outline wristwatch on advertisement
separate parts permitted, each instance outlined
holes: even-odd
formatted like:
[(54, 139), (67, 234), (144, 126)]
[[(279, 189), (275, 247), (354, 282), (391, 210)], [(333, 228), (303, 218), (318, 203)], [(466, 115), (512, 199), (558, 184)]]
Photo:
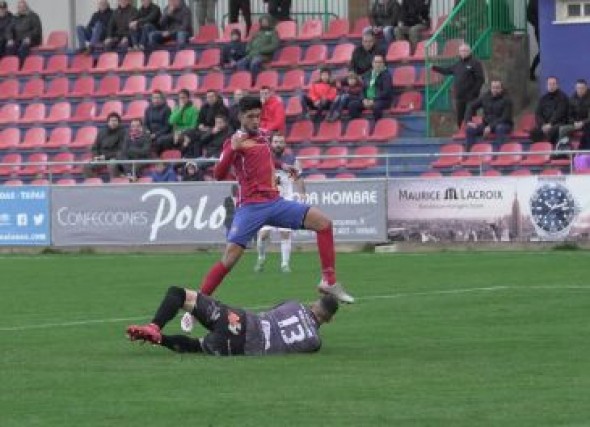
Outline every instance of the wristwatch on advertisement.
[(539, 237), (550, 239), (562, 239), (567, 237), (579, 211), (579, 209), (573, 196), (569, 189), (562, 182), (543, 182), (532, 195), (530, 200), (531, 220), (536, 230)]

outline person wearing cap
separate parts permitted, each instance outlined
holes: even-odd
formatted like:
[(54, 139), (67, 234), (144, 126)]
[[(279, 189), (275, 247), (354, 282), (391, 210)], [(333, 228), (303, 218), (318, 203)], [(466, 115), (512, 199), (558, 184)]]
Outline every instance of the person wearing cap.
[(239, 29), (233, 29), (231, 32), (231, 39), (229, 43), (224, 44), (222, 51), (221, 67), (225, 68), (234, 69), (237, 67), (237, 63), (246, 56), (246, 43), (241, 40), (241, 33)]
[(17, 13), (13, 18), (7, 33), (6, 53), (10, 55), (18, 55), (22, 63), (28, 55), (31, 48), (42, 44), (42, 24), (38, 14), (32, 11), (25, 0), (19, 0), (17, 4)]
[(13, 16), (11, 12), (8, 9), (7, 3), (4, 1), (0, 1), (0, 57), (4, 56), (6, 51), (6, 47), (7, 41), (6, 34), (12, 24)]
[[(322, 325), (331, 321), (339, 307), (338, 299), (331, 295), (324, 295), (310, 304), (305, 304), (295, 300), (290, 300), (277, 305), (267, 311), (257, 313), (240, 308), (230, 307), (200, 292), (174, 286), (170, 286), (151, 322), (146, 325), (131, 325), (126, 330), (128, 338), (132, 341), (148, 342), (161, 346), (178, 353), (196, 353), (221, 356), (237, 356), (241, 355), (258, 356), (285, 354), (310, 353), (319, 351), (322, 344), (319, 330)], [(194, 338), (183, 335), (167, 335), (161, 332), (181, 309), (193, 315), (209, 332), (204, 337)]]

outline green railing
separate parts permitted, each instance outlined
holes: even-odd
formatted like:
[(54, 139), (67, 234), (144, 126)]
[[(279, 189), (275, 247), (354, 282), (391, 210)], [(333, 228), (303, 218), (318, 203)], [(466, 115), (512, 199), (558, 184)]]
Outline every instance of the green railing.
[(464, 42), (470, 45), (476, 57), (483, 60), (489, 59), (491, 55), (492, 35), (496, 33), (509, 33), (526, 31), (527, 27), (526, 14), (526, 0), (462, 0), (453, 9), (444, 23), (435, 32), (426, 45), (426, 84), (425, 93), (428, 131), (431, 135), (431, 118), (433, 113), (450, 111), (452, 107), (451, 95), (452, 77), (445, 77), (431, 71), (432, 65), (448, 66), (457, 60), (457, 54), (458, 46)]

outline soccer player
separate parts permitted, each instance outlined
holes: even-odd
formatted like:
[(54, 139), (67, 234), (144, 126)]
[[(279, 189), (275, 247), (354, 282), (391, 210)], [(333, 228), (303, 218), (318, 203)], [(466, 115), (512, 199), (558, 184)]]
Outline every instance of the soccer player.
[[(127, 334), (130, 340), (147, 341), (180, 353), (200, 353), (224, 356), (247, 355), (263, 355), (316, 352), (321, 348), (321, 341), (318, 330), (323, 323), (329, 322), (338, 309), (338, 301), (333, 295), (325, 295), (308, 306), (296, 301), (287, 301), (267, 311), (258, 314), (241, 309), (227, 306), (202, 293), (172, 285), (168, 290), (150, 325), (134, 325), (127, 327)], [(205, 337), (194, 339), (184, 335), (168, 336), (161, 332), (167, 323), (174, 318), (181, 308), (190, 313), (210, 332)]]
[[(293, 167), (297, 170), (297, 176), (293, 176), (282, 170), (276, 170), (275, 175), (279, 189), (280, 196), (286, 200), (295, 200), (295, 185), (299, 194), (303, 195), (305, 191), (303, 180), (300, 175), (301, 169), (295, 157), (291, 154), (285, 153), (286, 145), (285, 136), (279, 133), (274, 133), (271, 142), (271, 148), (276, 162), (280, 162)], [(290, 258), (292, 246), (292, 230), (285, 228), (278, 228), (266, 225), (258, 232), (257, 245), (258, 259), (254, 269), (257, 273), (263, 271), (266, 258), (266, 248), (270, 240), (272, 231), (278, 231), (281, 239), (281, 271), (285, 273), (290, 273)]]

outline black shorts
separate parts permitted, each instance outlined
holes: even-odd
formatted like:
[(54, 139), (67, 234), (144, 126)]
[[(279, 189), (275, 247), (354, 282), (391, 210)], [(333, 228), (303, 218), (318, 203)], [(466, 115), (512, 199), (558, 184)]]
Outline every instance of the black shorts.
[(244, 355), (244, 350), (246, 327), (246, 314), (244, 310), (230, 307), (225, 305), (206, 295), (199, 293), (196, 306), (192, 313), (202, 325), (210, 331), (203, 339), (202, 346), (205, 353), (224, 356), (239, 355)]

